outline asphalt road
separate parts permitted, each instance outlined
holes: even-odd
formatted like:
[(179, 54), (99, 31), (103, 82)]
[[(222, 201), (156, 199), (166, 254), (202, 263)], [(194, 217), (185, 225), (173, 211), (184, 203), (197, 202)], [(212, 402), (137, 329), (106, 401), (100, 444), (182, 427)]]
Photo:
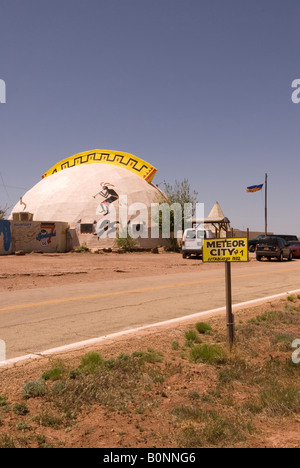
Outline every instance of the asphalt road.
[[(225, 306), (225, 269), (212, 267), (211, 270), (197, 271), (192, 273), (134, 278), (94, 283), (59, 286), (46, 288), (14, 291), (1, 293), (0, 316), (0, 339), (6, 342), (6, 359), (44, 351), (53, 348), (148, 324), (155, 323), (212, 309)], [(247, 264), (232, 265), (232, 289), (233, 303), (239, 303), (293, 290), (300, 289), (300, 262), (263, 262), (249, 268)]]

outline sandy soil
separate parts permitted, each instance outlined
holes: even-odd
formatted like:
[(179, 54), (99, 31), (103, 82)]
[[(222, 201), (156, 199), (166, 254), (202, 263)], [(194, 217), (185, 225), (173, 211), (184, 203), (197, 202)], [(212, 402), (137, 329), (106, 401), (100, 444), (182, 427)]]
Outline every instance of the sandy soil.
[[(220, 264), (209, 265), (202, 263), (201, 259), (192, 258), (187, 260), (183, 259), (180, 254), (164, 252), (159, 254), (145, 253), (128, 253), (124, 254), (114, 253), (91, 254), (81, 253), (51, 254), (42, 254), (34, 253), (23, 256), (0, 256), (0, 291), (26, 289), (84, 282), (97, 282), (103, 280), (111, 280), (123, 278), (131, 278), (143, 276), (169, 275), (177, 273), (192, 272), (199, 268), (203, 270), (220, 269), (224, 270), (224, 265)], [(250, 254), (250, 262), (244, 267), (249, 268), (255, 264), (254, 255)]]
[[(29, 446), (78, 447), (126, 448), (179, 447), (178, 433), (190, 427), (190, 422), (179, 422), (174, 420), (173, 409), (191, 404), (191, 394), (207, 395), (216, 391), (217, 376), (220, 369), (212, 366), (191, 363), (183, 353), (185, 340), (184, 332), (196, 325), (187, 321), (175, 326), (146, 330), (128, 338), (121, 337), (113, 341), (107, 341), (93, 347), (58, 356), (67, 366), (78, 366), (82, 355), (92, 350), (100, 353), (107, 359), (116, 357), (121, 353), (129, 354), (142, 349), (146, 351), (149, 347), (164, 354), (164, 363), (179, 369), (161, 383), (155, 386), (140, 398), (149, 401), (149, 407), (140, 412), (137, 404), (124, 411), (111, 411), (99, 404), (84, 408), (78, 416), (74, 425), (60, 428), (47, 427), (33, 423), (33, 416), (46, 410), (43, 398), (37, 398), (26, 401), (30, 414), (21, 418), (12, 411), (5, 412), (0, 408), (0, 443), (2, 438), (2, 446), (8, 445), (13, 438), (15, 447)], [(120, 278), (120, 275), (137, 276), (177, 273), (207, 267), (197, 260), (183, 260), (180, 255), (165, 253), (159, 255), (143, 253), (135, 254), (71, 254), (44, 255), (34, 254), (18, 257), (0, 257), (0, 291), (25, 288), (46, 287), (50, 285)], [(299, 418), (293, 414), (279, 418), (270, 418), (262, 414), (254, 417), (255, 429), (245, 440), (231, 444), (227, 441), (216, 445), (221, 446), (248, 447), (298, 447), (300, 443)], [(42, 357), (35, 360), (0, 369), (0, 395), (6, 395), (11, 409), (16, 403), (22, 402), (22, 388), (26, 382), (39, 379), (43, 372), (52, 366), (54, 357)], [(276, 309), (284, 306), (286, 299), (238, 311), (239, 324), (270, 309)], [(215, 333), (207, 338), (209, 343), (215, 342), (226, 343), (226, 328), (223, 318), (215, 317), (208, 320)], [(255, 360), (258, 366), (270, 357), (270, 348), (264, 343), (258, 341), (255, 345), (257, 354)], [(247, 398), (251, 388), (237, 387), (232, 389), (232, 396), (236, 402)], [(291, 350), (288, 354), (274, 353), (271, 358), (290, 358)], [(181, 350), (174, 351), (171, 344), (177, 340)], [(230, 413), (230, 406), (222, 405), (221, 410)], [(213, 268), (223, 268), (215, 264)]]

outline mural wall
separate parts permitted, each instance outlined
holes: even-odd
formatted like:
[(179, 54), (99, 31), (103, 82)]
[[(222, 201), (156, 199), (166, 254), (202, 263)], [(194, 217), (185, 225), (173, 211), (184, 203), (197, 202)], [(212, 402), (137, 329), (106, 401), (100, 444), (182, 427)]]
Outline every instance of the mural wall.
[(42, 251), (46, 253), (61, 252), (66, 252), (66, 245), (68, 223), (56, 222), (45, 223), (43, 222), (20, 222), (8, 221), (4, 221), (0, 221), (0, 255), (10, 254), (21, 250), (27, 253), (34, 251)]
[(11, 225), (10, 221), (4, 220), (0, 220), (0, 254), (7, 254), (11, 253), (12, 247), (12, 238)]

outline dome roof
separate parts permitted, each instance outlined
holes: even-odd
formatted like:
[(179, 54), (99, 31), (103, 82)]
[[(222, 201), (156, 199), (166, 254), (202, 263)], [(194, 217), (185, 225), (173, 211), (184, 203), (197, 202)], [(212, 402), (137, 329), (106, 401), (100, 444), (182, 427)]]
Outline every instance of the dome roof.
[[(44, 175), (41, 181), (28, 191), (16, 205), (13, 209), (11, 214), (25, 211), (33, 214), (33, 221), (60, 221), (67, 222), (72, 226), (79, 222), (84, 223), (92, 223), (101, 219), (102, 215), (109, 206), (115, 206), (117, 213), (121, 201), (126, 194), (128, 207), (134, 203), (142, 203), (148, 207), (153, 203), (158, 202), (162, 192), (155, 186), (150, 183), (157, 170), (149, 164), (127, 153), (119, 153), (105, 152), (99, 149), (95, 151), (74, 156), (59, 163)], [(102, 155), (108, 155), (105, 162)]]

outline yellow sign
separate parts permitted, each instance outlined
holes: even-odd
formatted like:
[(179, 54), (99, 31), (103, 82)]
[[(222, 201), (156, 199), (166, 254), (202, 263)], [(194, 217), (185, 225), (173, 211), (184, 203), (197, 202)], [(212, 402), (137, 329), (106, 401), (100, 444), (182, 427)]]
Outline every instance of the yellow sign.
[(248, 242), (247, 238), (225, 238), (223, 239), (219, 238), (217, 239), (204, 239), (203, 244), (203, 262), (215, 263), (216, 262), (248, 262)]
[(157, 171), (157, 169), (145, 161), (131, 154), (122, 152), (114, 152), (107, 150), (93, 150), (89, 152), (80, 153), (70, 157), (58, 163), (41, 177), (44, 178), (63, 170), (80, 165), (95, 164), (108, 164), (118, 166), (128, 170), (137, 175), (149, 183), (151, 183)]

